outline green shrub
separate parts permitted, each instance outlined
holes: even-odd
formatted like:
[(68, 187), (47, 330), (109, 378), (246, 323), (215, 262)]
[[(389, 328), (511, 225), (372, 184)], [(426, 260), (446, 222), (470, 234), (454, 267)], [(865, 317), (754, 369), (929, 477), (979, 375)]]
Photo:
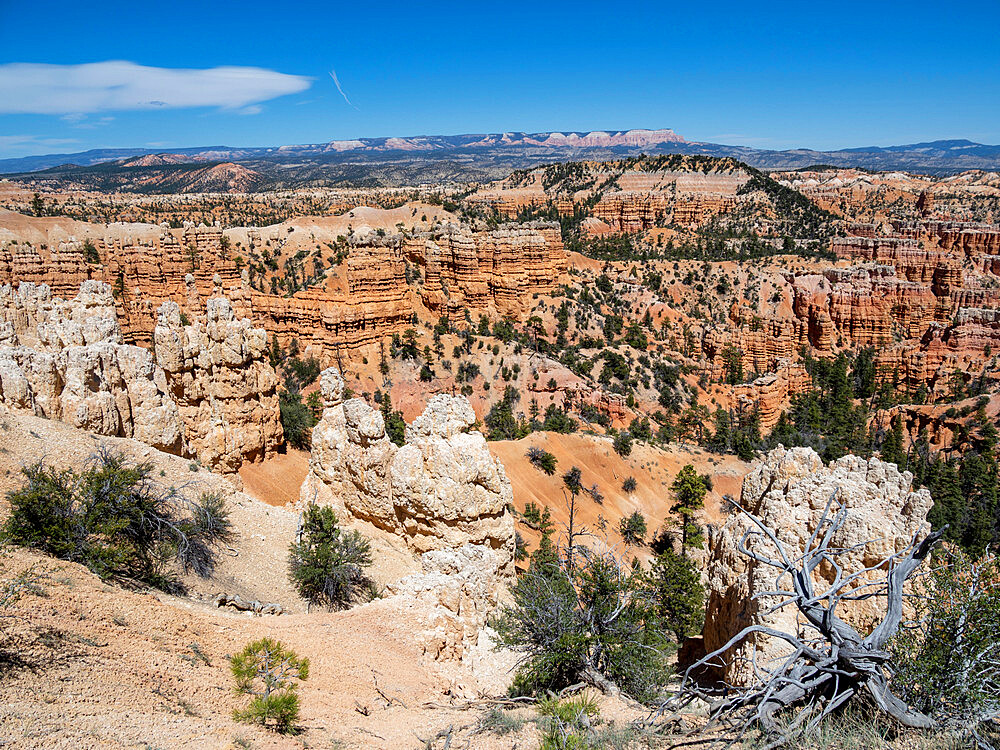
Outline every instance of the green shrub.
[(977, 725), (997, 715), (1000, 710), (1000, 564), (994, 556), (975, 561), (954, 547), (939, 560), (925, 581), (925, 588), (909, 599), (914, 608), (912, 622), (905, 623), (889, 646), (896, 669), (892, 686), (896, 694), (910, 706), (933, 718), (942, 725), (975, 730)]
[(331, 507), (309, 504), (304, 513), (299, 541), (291, 545), (289, 557), (290, 577), (301, 595), (311, 602), (335, 609), (345, 609), (374, 587), (364, 570), (372, 563), (370, 543), (357, 531), (345, 531), (338, 527), (336, 515)]
[(239, 722), (258, 724), (282, 733), (291, 731), (299, 715), (299, 700), (296, 691), (298, 683), (309, 678), (309, 659), (299, 657), (276, 640), (266, 637), (249, 644), (241, 652), (230, 659), (230, 668), (236, 683), (235, 689), (238, 694), (252, 696), (246, 709), (234, 711), (234, 719)]
[(392, 442), (398, 446), (402, 446), (405, 442), (405, 431), (406, 425), (401, 411), (392, 409), (390, 394), (386, 393), (383, 397), (381, 407), (382, 414), (387, 436)]
[(11, 510), (2, 528), (4, 538), (17, 545), (34, 548), (61, 559), (80, 562), (104, 578), (147, 584), (170, 590), (180, 590), (181, 585), (165, 564), (172, 558), (184, 569), (206, 577), (214, 569), (217, 547), (230, 542), (233, 534), (228, 512), (220, 495), (206, 492), (197, 500), (189, 500), (174, 488), (162, 488), (151, 479), (151, 463), (132, 463), (125, 456), (101, 449), (81, 472), (51, 468), (40, 461), (22, 469), (25, 485), (7, 494)]
[(583, 681), (598, 685), (610, 681), (638, 700), (656, 700), (671, 670), (666, 660), (667, 641), (661, 626), (644, 605), (640, 570), (621, 564), (612, 556), (590, 552), (572, 557), (580, 564), (571, 564), (545, 534), (533, 555), (527, 571), (519, 577), (512, 590), (512, 603), (501, 608), (494, 622), (502, 643), (524, 654), (524, 660), (516, 672), (512, 692), (541, 695)]
[(312, 429), (317, 421), (311, 409), (303, 403), (300, 394), (285, 391), (280, 394), (279, 401), (280, 418), (286, 442), (296, 448), (307, 449), (311, 446)]
[(543, 430), (565, 434), (569, 434), (575, 432), (578, 428), (577, 422), (568, 415), (565, 411), (554, 404), (550, 404), (546, 410), (542, 427)]
[(528, 501), (522, 514), (523, 519), (525, 524), (532, 528), (540, 531), (544, 534), (549, 533), (551, 529), (551, 511), (547, 506), (541, 507), (532, 501)]
[(571, 698), (561, 699), (552, 694), (538, 701), (537, 708), (540, 717), (537, 723), (541, 732), (540, 750), (599, 750), (608, 747), (602, 734), (595, 731), (594, 726), (600, 721), (598, 707), (595, 698), (586, 693)]
[(88, 238), (83, 245), (83, 252), (85, 260), (88, 264), (100, 264), (100, 255), (94, 243)]
[(514, 557), (515, 561), (522, 561), (527, 558), (527, 548), (525, 540), (519, 531), (515, 531), (515, 546)]
[(298, 381), (303, 387), (316, 381), (320, 374), (321, 368), (319, 361), (315, 357), (310, 357), (306, 359), (293, 358), (289, 360), (287, 364)]
[(614, 450), (621, 456), (626, 457), (631, 453), (633, 445), (633, 439), (630, 433), (626, 431), (624, 431), (615, 436), (613, 443)]
[(526, 455), (530, 462), (537, 468), (546, 474), (551, 476), (555, 473), (557, 461), (553, 454), (538, 447), (530, 447), (527, 452)]
[(619, 530), (625, 544), (634, 546), (642, 544), (647, 531), (647, 525), (645, 519), (639, 511), (635, 511), (629, 516), (620, 520)]
[(525, 720), (517, 716), (513, 715), (507, 710), (497, 707), (492, 707), (479, 721), (479, 730), (501, 736), (520, 731), (526, 722)]
[(648, 593), (648, 599), (654, 614), (665, 628), (672, 632), (678, 643), (701, 632), (705, 618), (705, 592), (697, 569), (692, 561), (669, 550), (664, 550), (653, 560), (650, 571), (646, 574), (643, 585)]
[(702, 548), (703, 536), (700, 526), (697, 524), (696, 517), (704, 507), (704, 498), (708, 488), (705, 477), (699, 475), (691, 464), (686, 464), (679, 472), (671, 486), (674, 497), (674, 503), (670, 510), (677, 514), (681, 533), (681, 547), (684, 555), (690, 547)]

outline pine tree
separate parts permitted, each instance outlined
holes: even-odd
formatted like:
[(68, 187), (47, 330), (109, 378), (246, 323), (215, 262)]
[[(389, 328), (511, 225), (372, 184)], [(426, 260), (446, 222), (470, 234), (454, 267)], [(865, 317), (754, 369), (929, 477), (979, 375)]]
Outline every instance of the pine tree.
[(677, 555), (672, 550), (665, 550), (653, 560), (651, 569), (645, 578), (645, 587), (649, 593), (655, 615), (665, 628), (673, 632), (678, 643), (699, 633), (704, 623), (705, 613), (705, 592), (695, 565), (688, 558)]
[(936, 476), (930, 488), (931, 494), (934, 499), (934, 505), (928, 515), (928, 520), (935, 529), (941, 528), (948, 524), (949, 529), (945, 537), (950, 541), (959, 543), (963, 534), (959, 524), (964, 503), (961, 487), (956, 469), (952, 463), (939, 460), (940, 465), (935, 472)]
[(882, 461), (894, 463), (902, 471), (905, 467), (907, 457), (903, 449), (903, 428), (901, 415), (897, 414), (892, 420), (890, 430), (883, 443), (880, 452)]
[(702, 532), (695, 520), (695, 516), (704, 506), (704, 497), (706, 493), (706, 489), (703, 478), (699, 475), (691, 464), (687, 464), (680, 471), (671, 486), (674, 496), (674, 503), (670, 511), (679, 515), (682, 541), (682, 552), (685, 556), (689, 547), (701, 548), (702, 544)]

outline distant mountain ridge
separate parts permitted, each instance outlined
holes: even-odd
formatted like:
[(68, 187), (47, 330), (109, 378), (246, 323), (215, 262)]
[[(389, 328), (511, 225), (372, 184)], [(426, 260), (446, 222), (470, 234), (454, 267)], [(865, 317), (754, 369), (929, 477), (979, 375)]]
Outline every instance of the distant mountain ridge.
[(574, 149), (654, 146), (669, 143), (685, 143), (684, 139), (669, 129), (648, 130), (634, 129), (626, 131), (576, 131), (535, 133), (509, 132), (505, 133), (362, 138), (347, 140), (336, 140), (318, 144), (286, 145), (274, 147), (239, 147), (217, 146), (170, 149), (129, 148), (97, 149), (81, 152), (0, 159), (0, 173), (23, 173), (67, 165), (86, 166), (140, 156), (169, 153), (188, 156), (197, 161), (238, 161), (251, 158), (265, 158), (269, 155), (301, 155), (355, 152), (380, 152), (445, 151), (454, 149), (533, 148)]
[[(313, 186), (371, 186), (490, 180), (505, 176), (513, 170), (562, 161), (619, 159), (638, 155), (691, 154), (734, 158), (765, 171), (797, 169), (820, 164), (885, 171), (905, 171), (943, 175), (969, 170), (1000, 170), (1000, 145), (985, 145), (962, 139), (934, 141), (894, 146), (870, 146), (830, 151), (806, 149), (770, 150), (686, 140), (671, 129), (634, 129), (628, 130), (474, 134), (363, 138), (318, 143), (267, 147), (231, 147), (223, 145), (174, 149), (97, 149), (74, 154), (57, 154), (0, 160), (0, 173), (40, 183), (106, 190), (168, 192), (173, 189), (193, 190), (196, 185), (230, 185), (232, 174), (240, 174), (234, 183), (251, 190)], [(194, 178), (192, 170), (218, 166), (209, 177)]]

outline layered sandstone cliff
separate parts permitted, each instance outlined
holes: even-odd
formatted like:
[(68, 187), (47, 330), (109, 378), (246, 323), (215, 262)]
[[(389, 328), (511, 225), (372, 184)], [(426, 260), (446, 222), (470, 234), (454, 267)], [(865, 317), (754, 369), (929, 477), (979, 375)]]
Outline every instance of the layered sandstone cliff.
[(457, 316), (467, 310), (476, 314), (492, 312), (503, 316), (522, 317), (526, 312), (534, 294), (550, 294), (564, 278), (567, 268), (567, 256), (563, 248), (558, 224), (550, 222), (535, 222), (528, 224), (504, 225), (493, 231), (478, 233), (454, 224), (443, 225), (431, 232), (417, 234), (403, 239), (404, 252), (409, 260), (424, 268), (424, 283), (419, 294), (423, 302), (430, 310)]
[(810, 390), (812, 386), (812, 380), (805, 368), (801, 364), (783, 360), (778, 362), (775, 372), (765, 374), (748, 383), (733, 386), (732, 403), (737, 413), (742, 417), (755, 413), (757, 417), (761, 431), (766, 434), (777, 424), (781, 414), (790, 406), (792, 397)]
[[(160, 305), (173, 301), (191, 319), (200, 313), (219, 285), (238, 315), (276, 335), (283, 347), (295, 338), (314, 355), (327, 360), (371, 349), (408, 327), (421, 306), (461, 319), (460, 312), (518, 317), (524, 315), (535, 295), (552, 292), (564, 279), (568, 263), (557, 223), (510, 225), (486, 232), (444, 223), (428, 232), (388, 233), (342, 219), (328, 226), (321, 223), (227, 230), (190, 226), (178, 229), (146, 224), (97, 225), (65, 220), (33, 219), (4, 211), (6, 228), (0, 233), (0, 283), (48, 283), (55, 295), (72, 296), (84, 280), (95, 279), (111, 283), (124, 340), (146, 346), (152, 339)], [(289, 297), (268, 290), (268, 281), (293, 279), (301, 285), (307, 267), (319, 277)], [(344, 248), (343, 258), (322, 257), (334, 246)], [(408, 262), (420, 269), (416, 286), (406, 270)]]
[[(800, 553), (815, 530), (831, 496), (836, 492), (836, 501), (846, 507), (848, 515), (829, 546), (846, 550), (839, 558), (845, 576), (861, 571), (904, 549), (916, 535), (929, 532), (926, 516), (933, 503), (927, 490), (912, 491), (912, 475), (880, 460), (846, 456), (825, 467), (816, 452), (806, 448), (772, 450), (744, 479), (739, 503), (774, 532), (792, 558)], [(745, 516), (737, 514), (722, 528), (711, 532), (709, 540), (709, 593), (704, 638), (707, 651), (719, 649), (746, 626), (761, 625), (796, 634), (799, 627), (794, 606), (770, 611), (779, 600), (764, 593), (775, 590), (776, 570), (740, 552), (737, 548), (745, 533), (755, 528)], [(768, 661), (787, 653), (787, 643), (756, 633), (730, 650), (722, 677), (736, 685), (748, 680), (750, 663), (755, 651), (758, 665), (766, 668)], [(880, 599), (842, 603), (836, 614), (853, 623), (879, 615)], [(750, 535), (745, 542), (749, 551), (773, 558), (778, 554), (773, 544), (761, 535)], [(813, 575), (818, 590), (832, 583), (838, 571), (821, 567)]]
[(910, 393), (923, 389), (931, 396), (947, 396), (955, 388), (957, 376), (961, 385), (968, 385), (975, 377), (983, 375), (995, 362), (996, 353), (1000, 351), (1000, 309), (960, 308), (949, 324), (938, 324), (930, 327), (920, 338), (897, 343), (879, 352), (877, 360), (882, 379), (894, 383), (897, 387)]

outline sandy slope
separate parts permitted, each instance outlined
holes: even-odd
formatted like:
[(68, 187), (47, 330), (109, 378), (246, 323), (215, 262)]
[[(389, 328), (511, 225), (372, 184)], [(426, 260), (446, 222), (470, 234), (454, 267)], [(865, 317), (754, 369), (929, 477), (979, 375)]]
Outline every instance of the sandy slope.
[[(581, 495), (578, 503), (579, 523), (585, 524), (599, 538), (606, 536), (610, 545), (620, 545), (619, 521), (637, 510), (645, 517), (651, 534), (668, 518), (672, 501), (669, 486), (683, 465), (690, 463), (701, 473), (713, 476), (714, 489), (706, 499), (706, 516), (709, 521), (719, 520), (719, 505), (724, 494), (738, 496), (740, 484), (749, 465), (732, 456), (717, 456), (695, 448), (673, 444), (665, 450), (636, 442), (630, 456), (623, 457), (614, 452), (611, 438), (579, 433), (567, 435), (540, 431), (518, 441), (498, 441), (489, 443), (491, 450), (502, 462), (513, 485), (515, 507), (521, 512), (528, 502), (550, 507), (555, 525), (560, 530), (568, 518), (562, 475), (574, 465), (581, 469), (583, 485), (588, 488), (596, 483), (604, 497), (603, 505), (597, 505), (588, 494)], [(525, 454), (531, 446), (539, 447), (552, 453), (558, 459), (555, 475), (547, 476), (528, 461)], [(537, 541), (537, 533), (519, 524), (519, 529), (532, 549)], [(636, 479), (637, 489), (633, 494), (622, 491), (623, 480), (630, 475)], [(605, 521), (605, 532), (601, 531), (601, 518)]]
[[(45, 596), (26, 599), (18, 607), (27, 624), (16, 624), (30, 645), (21, 649), (30, 666), (10, 670), (0, 682), (0, 739), (17, 748), (230, 747), (237, 736), (251, 740), (253, 747), (422, 747), (417, 737), (427, 737), (452, 724), (458, 728), (475, 724), (476, 712), (424, 706), (477, 696), (482, 689), (502, 690), (513, 657), (487, 653), (476, 675), (461, 665), (434, 659), (434, 613), (405, 599), (387, 598), (340, 613), (305, 612), (305, 606), (288, 584), (285, 558), (299, 518), (295, 510), (270, 506), (233, 488), (226, 480), (203, 470), (192, 471), (192, 462), (154, 450), (136, 441), (94, 436), (60, 423), (23, 415), (0, 414), (0, 493), (20, 486), (20, 466), (42, 458), (58, 467), (82, 466), (101, 444), (153, 463), (153, 477), (192, 492), (217, 491), (225, 493), (239, 537), (210, 580), (186, 577), (190, 598), (127, 591), (105, 584), (82, 567), (18, 551), (2, 564), (0, 579), (37, 561), (49, 570)], [(273, 635), (312, 660), (312, 676), (302, 689), (304, 735), (285, 740), (234, 723), (229, 716), (237, 706), (225, 658), (262, 635)], [(411, 555), (369, 531), (379, 564), (373, 572), (380, 584), (396, 579), (418, 567)], [(291, 614), (263, 618), (214, 608), (210, 599), (220, 591), (282, 604)], [(510, 747), (478, 735), (470, 747)], [(374, 677), (386, 694), (395, 699), (388, 707), (375, 689)], [(196, 655), (193, 645), (208, 658), (208, 665)], [(7, 513), (6, 502), (0, 501), (0, 518)]]

